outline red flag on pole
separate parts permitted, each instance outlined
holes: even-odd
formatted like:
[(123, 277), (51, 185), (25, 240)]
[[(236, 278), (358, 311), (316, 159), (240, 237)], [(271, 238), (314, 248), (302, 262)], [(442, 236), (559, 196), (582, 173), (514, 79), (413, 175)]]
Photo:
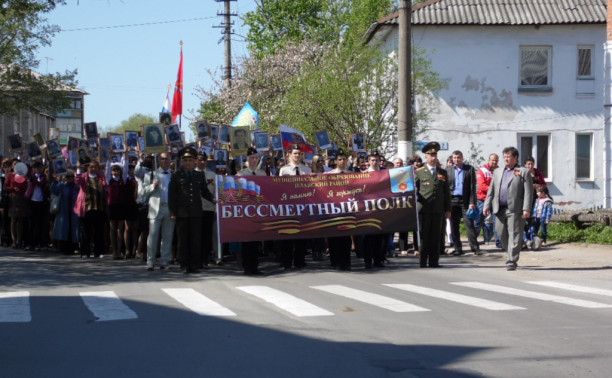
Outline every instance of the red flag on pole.
[(180, 60), (174, 92), (172, 107), (172, 113), (174, 118), (174, 122), (176, 122), (177, 117), (182, 114), (183, 102), (183, 63), (182, 40), (181, 45)]

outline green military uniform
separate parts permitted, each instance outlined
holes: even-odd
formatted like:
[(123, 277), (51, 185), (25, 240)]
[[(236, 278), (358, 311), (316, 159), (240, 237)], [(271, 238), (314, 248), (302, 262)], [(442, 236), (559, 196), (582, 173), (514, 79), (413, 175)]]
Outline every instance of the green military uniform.
[[(445, 218), (445, 213), (450, 212), (451, 205), (447, 171), (437, 167), (433, 175), (429, 166), (425, 165), (415, 171), (416, 180), (417, 196), (420, 224), (421, 246), (420, 251), (420, 267), (439, 267), (440, 245), (441, 247), (440, 238), (443, 233)], [(422, 151), (426, 153), (439, 150), (439, 144), (432, 142), (425, 146)]]

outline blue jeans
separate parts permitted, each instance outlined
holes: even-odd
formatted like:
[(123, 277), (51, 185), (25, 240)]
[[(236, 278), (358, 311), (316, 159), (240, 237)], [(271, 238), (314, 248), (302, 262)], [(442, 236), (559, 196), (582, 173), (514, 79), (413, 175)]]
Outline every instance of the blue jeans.
[(496, 219), (495, 215), (491, 213), (491, 218), (492, 216), (493, 222), (491, 223), (487, 223), (484, 221), (486, 217), (483, 215), (484, 201), (479, 199), (477, 202), (477, 206), (479, 213), (479, 220), (474, 222), (477, 234), (481, 234), (480, 233), (481, 226), (484, 230), (484, 239), (485, 243), (489, 242), (494, 235), (496, 243), (497, 245), (499, 242), (499, 236), (498, 236), (494, 226), (495, 226)]

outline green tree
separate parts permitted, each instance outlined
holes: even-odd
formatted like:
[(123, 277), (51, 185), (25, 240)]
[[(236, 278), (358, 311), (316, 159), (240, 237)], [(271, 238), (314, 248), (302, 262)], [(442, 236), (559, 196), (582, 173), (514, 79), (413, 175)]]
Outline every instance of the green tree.
[(147, 115), (140, 113), (135, 113), (126, 120), (122, 121), (119, 126), (116, 127), (109, 130), (109, 132), (114, 133), (123, 133), (126, 131), (141, 131), (142, 125), (158, 123), (157, 119), (152, 115)]
[(63, 74), (41, 74), (34, 72), (39, 63), (34, 54), (40, 46), (47, 46), (51, 44), (51, 39), (58, 31), (59, 27), (49, 25), (43, 16), (53, 10), (58, 5), (64, 4), (64, 0), (5, 0), (0, 7), (0, 114), (15, 115), (21, 110), (56, 112), (69, 106), (68, 91), (76, 85), (75, 77), (76, 71), (67, 71)]

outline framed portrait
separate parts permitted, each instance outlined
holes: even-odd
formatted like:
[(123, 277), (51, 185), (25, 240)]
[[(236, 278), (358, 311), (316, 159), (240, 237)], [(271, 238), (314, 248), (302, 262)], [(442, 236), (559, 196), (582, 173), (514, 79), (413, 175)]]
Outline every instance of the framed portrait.
[(120, 163), (122, 155), (121, 154), (117, 154), (113, 153), (111, 155), (111, 163)]
[(231, 127), (231, 133), (230, 138), (231, 144), (232, 156), (241, 156), (246, 155), (247, 150), (251, 145), (250, 134), (248, 126), (244, 126), (240, 127)]
[(99, 153), (98, 148), (94, 148), (90, 149), (90, 154), (91, 160), (94, 160), (99, 161)]
[(304, 155), (304, 162), (308, 163), (312, 163), (313, 159), (315, 154), (310, 152), (305, 152)]
[(255, 134), (255, 146), (258, 152), (261, 152), (268, 151), (270, 146), (269, 147), (269, 142), (268, 133), (262, 132), (260, 132)]
[(181, 135), (177, 124), (171, 124), (173, 125), (166, 126), (166, 135), (168, 143), (172, 145), (178, 145), (182, 142), (181, 137)]
[(205, 140), (210, 138), (210, 132), (208, 122), (204, 120), (196, 121), (197, 140)]
[(97, 148), (99, 144), (99, 138), (95, 137), (97, 138), (92, 138), (88, 139), (88, 146), (93, 149), (94, 148), (98, 149)]
[(36, 133), (38, 134), (34, 134), (33, 137), (35, 141), (41, 149), (46, 147), (46, 142), (42, 134), (40, 133)]
[(98, 132), (97, 123), (95, 122), (86, 122), (88, 123), (84, 123), (85, 134), (87, 139), (96, 138), (98, 137)]
[(219, 125), (211, 124), (209, 124), (209, 132), (210, 138), (213, 142), (217, 142), (219, 138)]
[(127, 149), (131, 150), (135, 150), (138, 149), (138, 141), (139, 133), (136, 131), (126, 131), (125, 134), (125, 142)]
[(109, 148), (100, 146), (98, 149), (98, 158), (100, 163), (104, 165), (108, 162), (111, 157), (111, 149)]
[(331, 144), (327, 130), (325, 130), (316, 133), (316, 137), (318, 146), (321, 150), (330, 148)]
[(67, 166), (66, 162), (63, 157), (58, 157), (60, 158), (53, 159), (53, 165), (54, 171), (56, 176), (62, 176), (66, 175), (67, 171)]
[(47, 152), (50, 158), (50, 159), (54, 159), (59, 156), (61, 155), (61, 150), (60, 146), (59, 141), (58, 139), (49, 139), (46, 144), (47, 148)]
[(223, 126), (220, 126), (218, 142), (225, 144), (229, 144), (230, 142), (230, 126), (225, 125), (221, 125)]
[(78, 139), (78, 146), (76, 147), (89, 147), (89, 141), (85, 139)]
[(108, 148), (110, 149), (111, 147), (111, 140), (107, 137), (103, 138), (99, 138), (99, 147)]
[(90, 151), (88, 147), (80, 147), (78, 148), (77, 149), (77, 158), (80, 165), (86, 165), (90, 163), (91, 161)]
[(251, 142), (252, 140), (254, 144), (256, 134), (264, 131), (259, 128), (258, 129), (250, 130)]
[(79, 139), (71, 136), (69, 136), (67, 147), (68, 150), (76, 150), (76, 149), (79, 145)]
[(227, 165), (228, 150), (220, 150), (222, 149), (214, 151), (214, 157), (216, 164), (216, 168), (225, 168)]
[(34, 160), (42, 158), (42, 152), (37, 142), (32, 142), (27, 145), (27, 156), (28, 156), (30, 160)]
[(125, 150), (124, 135), (120, 134), (109, 134), (109, 138), (111, 139), (111, 149), (114, 153), (118, 153), (125, 152)]
[(19, 153), (23, 151), (23, 146), (22, 139), (20, 134), (12, 134), (14, 135), (9, 135), (8, 138), (10, 149), (12, 153)]
[(68, 162), (70, 166), (75, 167), (77, 166), (77, 163), (78, 161), (76, 149), (72, 150), (68, 150)]
[(143, 136), (139, 136), (138, 138), (139, 150), (141, 151), (145, 151), (145, 137)]
[(273, 151), (282, 151), (283, 146), (282, 145), (282, 139), (280, 134), (273, 134), (269, 136), (271, 146)]
[(365, 152), (366, 150), (365, 135), (361, 133), (353, 133), (355, 134), (351, 134), (350, 142), (350, 146), (349, 147), (352, 151), (359, 152)]
[(166, 146), (164, 138), (165, 132), (165, 125), (161, 124), (152, 124), (143, 126), (144, 142), (144, 147), (143, 151), (148, 154), (159, 153), (166, 151)]

